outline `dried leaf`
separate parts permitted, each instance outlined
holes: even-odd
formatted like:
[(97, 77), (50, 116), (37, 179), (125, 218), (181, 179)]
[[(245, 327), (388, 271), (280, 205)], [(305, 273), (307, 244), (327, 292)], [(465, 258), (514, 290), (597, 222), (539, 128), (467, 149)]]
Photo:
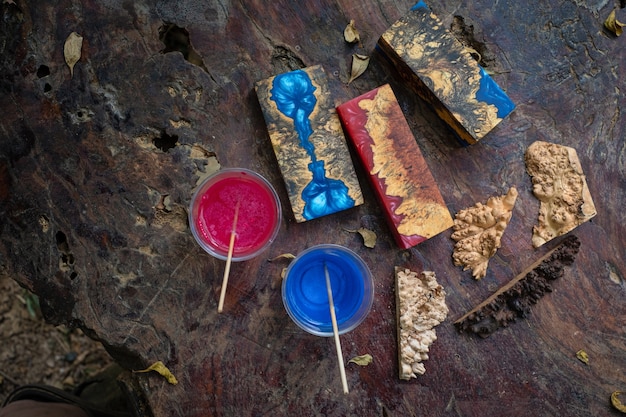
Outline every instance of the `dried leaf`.
[(364, 241), (364, 245), (369, 248), (374, 248), (376, 243), (377, 236), (374, 232), (368, 229), (363, 228), (359, 228), (357, 232), (361, 235)]
[(579, 360), (587, 365), (589, 364), (589, 358), (587, 353), (583, 350), (580, 350), (576, 352), (576, 356)]
[(132, 372), (137, 373), (141, 373), (153, 371), (157, 372), (161, 375), (166, 378), (167, 382), (173, 385), (179, 384), (175, 377), (163, 363), (162, 361), (158, 361), (153, 364), (147, 368), (143, 370), (136, 370)]
[(360, 366), (366, 366), (368, 365), (372, 362), (373, 358), (370, 354), (365, 354), (358, 356), (354, 357), (347, 362), (350, 363), (354, 363)]
[(71, 77), (73, 77), (73, 69), (75, 64), (80, 60), (81, 56), (81, 51), (82, 47), (83, 37), (76, 33), (77, 32), (72, 32), (68, 37), (65, 42), (64, 47), (64, 54), (65, 60), (70, 70)]
[(626, 24), (619, 22), (616, 18), (616, 13), (615, 9), (613, 9), (607, 18), (604, 23), (604, 25), (606, 28), (617, 36), (619, 36), (623, 33), (623, 29), (622, 29)]
[(284, 279), (286, 275), (287, 268), (283, 268), (281, 271), (281, 279)]
[(291, 260), (295, 259), (295, 255), (294, 255), (290, 253), (283, 253), (285, 254), (281, 254), (273, 258), (267, 260), (270, 262), (273, 262), (278, 260), (281, 259), (287, 259)]
[(349, 43), (353, 43), (360, 42), (360, 37), (359, 33), (356, 28), (354, 22), (355, 24), (354, 20), (350, 20), (349, 24), (348, 24), (344, 30), (344, 37), (345, 41)]
[(374, 248), (376, 243), (377, 235), (372, 231), (368, 229), (362, 227), (357, 230), (353, 230), (345, 229), (344, 230), (351, 233), (359, 233), (362, 237), (364, 242), (364, 246), (365, 246), (369, 248)]
[(623, 413), (626, 413), (626, 405), (622, 403), (620, 399), (618, 397), (623, 393), (620, 391), (616, 391), (611, 394), (611, 402), (614, 408), (615, 408)]
[(350, 78), (347, 83), (350, 84), (353, 80), (357, 78), (364, 73), (367, 68), (369, 64), (370, 57), (365, 55), (357, 54), (352, 54), (352, 65)]

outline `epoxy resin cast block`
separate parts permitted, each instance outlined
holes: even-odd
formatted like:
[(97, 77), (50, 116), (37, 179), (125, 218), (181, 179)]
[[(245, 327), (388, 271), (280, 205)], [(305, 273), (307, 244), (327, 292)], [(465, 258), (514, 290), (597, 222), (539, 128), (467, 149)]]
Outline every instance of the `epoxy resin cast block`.
[(278, 75), (256, 83), (256, 91), (265, 119), (269, 134), (288, 193), (293, 213), (297, 222), (302, 222), (347, 209), (363, 203), (363, 197), (336, 111), (327, 84), (329, 79), (320, 65)]
[(370, 179), (385, 213), (397, 243), (403, 249), (411, 247), (453, 226), (453, 220), (436, 183), (421, 152), (390, 86), (387, 84), (341, 105), (337, 109), (344, 127), (369, 175)]
[(466, 144), (473, 144), (480, 140), (514, 109), (515, 105), (471, 55), (469, 51), (443, 26), (441, 22), (430, 10), (422, 0), (413, 7), (409, 13), (391, 26), (381, 37), (378, 42), (379, 47), (392, 62), (406, 82), (423, 98), (433, 106), (437, 113), (458, 135)]

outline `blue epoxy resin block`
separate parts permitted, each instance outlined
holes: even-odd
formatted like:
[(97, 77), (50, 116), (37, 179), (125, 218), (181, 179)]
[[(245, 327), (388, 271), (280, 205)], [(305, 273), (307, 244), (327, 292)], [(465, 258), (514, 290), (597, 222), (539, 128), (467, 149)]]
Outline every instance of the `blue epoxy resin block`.
[(288, 268), (282, 286), (283, 301), (288, 314), (297, 325), (308, 332), (320, 336), (333, 336), (333, 331), (325, 275), (325, 267), (328, 269), (339, 334), (343, 334), (357, 327), (366, 317), (372, 306), (374, 294), (374, 287), (371, 272), (362, 259), (352, 251), (339, 245), (325, 244), (311, 247), (298, 255)]
[(420, 1), (402, 18), (385, 31), (378, 42), (380, 48), (398, 70), (403, 79), (423, 98), (432, 104), (437, 113), (458, 135), (466, 144), (473, 144), (479, 141), (516, 107), (505, 93), (475, 60), (470, 53), (442, 24), (423, 1)]
[(278, 75), (257, 83), (255, 88), (264, 116), (275, 154), (286, 186), (294, 216), (297, 222), (302, 222), (347, 209), (363, 203), (363, 197), (337, 113), (328, 88), (328, 78), (323, 68), (319, 65)]

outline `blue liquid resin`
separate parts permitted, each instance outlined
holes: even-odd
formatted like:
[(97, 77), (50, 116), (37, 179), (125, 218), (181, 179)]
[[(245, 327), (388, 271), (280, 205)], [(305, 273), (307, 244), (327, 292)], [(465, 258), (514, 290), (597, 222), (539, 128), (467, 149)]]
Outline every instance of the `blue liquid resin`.
[(328, 269), (339, 332), (346, 331), (358, 324), (365, 308), (366, 315), (371, 304), (371, 283), (368, 279), (369, 273), (360, 262), (349, 254), (337, 249), (329, 248), (321, 248), (301, 255), (290, 267), (283, 286), (283, 297), (288, 311), (294, 321), (299, 322), (304, 328), (313, 333), (326, 333), (331, 336), (333, 332), (325, 277), (324, 264)]

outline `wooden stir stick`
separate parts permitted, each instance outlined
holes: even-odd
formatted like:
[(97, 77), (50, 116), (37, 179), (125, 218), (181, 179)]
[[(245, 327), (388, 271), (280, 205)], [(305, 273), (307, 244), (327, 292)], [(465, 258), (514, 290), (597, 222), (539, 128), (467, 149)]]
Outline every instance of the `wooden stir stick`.
[(348, 394), (349, 392), (345, 370), (341, 346), (338, 332), (338, 328), (332, 293), (332, 291), (328, 269), (325, 263), (324, 265), (325, 277), (329, 303), (332, 324), (340, 371), (344, 394)]
[(218, 306), (218, 313), (222, 312), (230, 270), (231, 265), (235, 239), (236, 235), (236, 230), (239, 212), (240, 204), (240, 199), (236, 203), (234, 218), (230, 238), (229, 246), (226, 263)]

